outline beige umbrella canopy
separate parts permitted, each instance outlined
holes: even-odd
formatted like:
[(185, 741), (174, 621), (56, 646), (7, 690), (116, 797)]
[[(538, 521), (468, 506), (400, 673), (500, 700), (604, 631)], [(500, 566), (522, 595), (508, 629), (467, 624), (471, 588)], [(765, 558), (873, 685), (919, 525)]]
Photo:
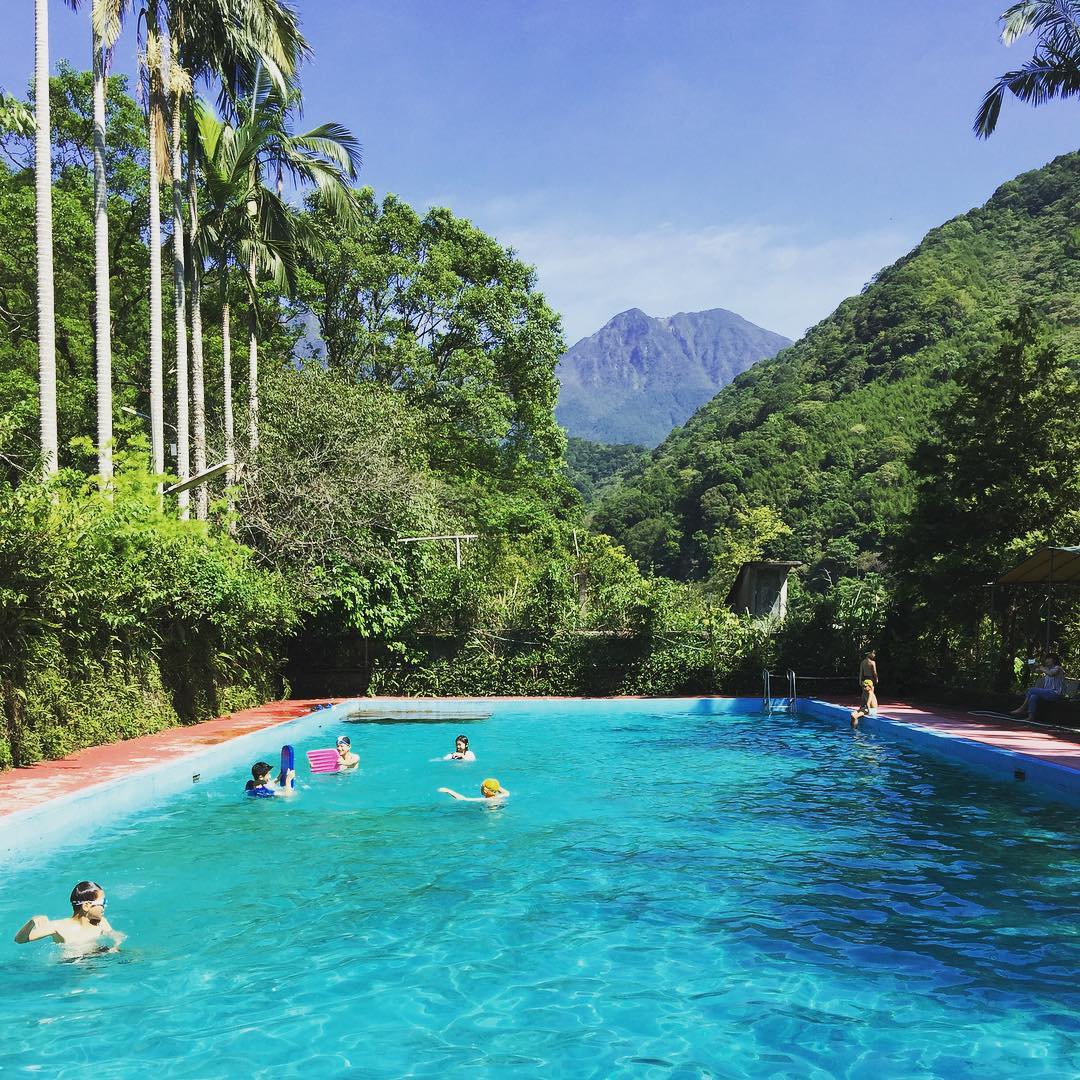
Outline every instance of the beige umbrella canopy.
[(1038, 550), (1023, 562), (1009, 571), (998, 580), (1000, 584), (1014, 585), (1029, 584), (1036, 585), (1066, 583), (1080, 583), (1080, 547), (1046, 547)]
[(997, 580), (1000, 585), (1026, 585), (1045, 586), (1047, 590), (1046, 625), (1046, 647), (1049, 651), (1052, 617), (1052, 599), (1054, 586), (1062, 584), (1080, 585), (1080, 547), (1047, 547), (1038, 550), (1023, 562)]

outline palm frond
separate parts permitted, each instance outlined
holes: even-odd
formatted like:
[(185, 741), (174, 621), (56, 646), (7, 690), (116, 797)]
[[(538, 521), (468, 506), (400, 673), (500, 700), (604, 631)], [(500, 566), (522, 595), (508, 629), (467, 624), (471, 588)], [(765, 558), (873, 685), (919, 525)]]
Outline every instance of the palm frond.
[(1001, 17), (1003, 43), (1008, 46), (1027, 34), (1036, 32), (1044, 43), (1052, 45), (1056, 48), (1068, 49), (1070, 44), (1080, 45), (1080, 4), (1075, 0), (1023, 0), (1010, 6)]
[(975, 135), (987, 139), (997, 127), (1005, 94), (1009, 93), (1028, 104), (1039, 106), (1054, 98), (1067, 98), (1080, 94), (1080, 0), (1022, 0), (1010, 7), (1001, 17), (1003, 25), (1002, 39), (1007, 46), (1029, 32), (1038, 36), (1038, 42), (1034, 54), (1022, 67), (1007, 72), (998, 78), (984, 96), (973, 124)]
[(300, 135), (294, 136), (292, 140), (296, 146), (336, 164), (350, 179), (355, 178), (362, 165), (362, 149), (356, 137), (344, 126), (335, 122), (328, 122)]

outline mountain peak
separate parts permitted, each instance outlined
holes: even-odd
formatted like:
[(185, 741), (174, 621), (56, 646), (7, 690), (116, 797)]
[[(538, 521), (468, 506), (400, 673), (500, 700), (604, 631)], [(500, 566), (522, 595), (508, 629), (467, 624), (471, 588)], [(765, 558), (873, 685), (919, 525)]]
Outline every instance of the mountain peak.
[(577, 342), (559, 360), (561, 390), (557, 416), (570, 434), (601, 442), (657, 445), (673, 427), (683, 423), (721, 388), (756, 361), (772, 356), (791, 342), (787, 338), (756, 326), (734, 312), (719, 308), (655, 318), (634, 307), (614, 315), (598, 332)]

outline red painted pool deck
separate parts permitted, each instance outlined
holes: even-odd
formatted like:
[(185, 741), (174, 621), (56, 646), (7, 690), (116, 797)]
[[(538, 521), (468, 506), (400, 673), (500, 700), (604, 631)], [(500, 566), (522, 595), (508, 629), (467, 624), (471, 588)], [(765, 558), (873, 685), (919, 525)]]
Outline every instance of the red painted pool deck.
[[(320, 698), (272, 702), (191, 726), (174, 728), (123, 742), (85, 749), (58, 760), (40, 762), (2, 774), (0, 781), (0, 817), (36, 806), (68, 794), (130, 775), (170, 759), (178, 759), (236, 737), (279, 725), (309, 713), (315, 705), (347, 699)], [(917, 705), (885, 699), (878, 704), (881, 716), (1031, 757), (1080, 772), (1080, 735), (1033, 728), (1022, 723), (979, 717), (942, 707)], [(370, 697), (365, 704), (377, 704), (380, 699)]]
[(319, 698), (277, 701), (193, 725), (173, 728), (121, 742), (84, 749), (60, 759), (39, 762), (0, 774), (0, 817), (36, 806), (65, 795), (122, 778), (171, 759), (180, 759), (192, 753), (246, 734), (281, 724), (311, 712), (315, 705), (344, 699)]
[[(942, 734), (970, 740), (1075, 770), (1080, 774), (1080, 732), (1075, 733), (1032, 727), (1019, 718), (1014, 721), (989, 717), (979, 717), (967, 712), (936, 706), (921, 706), (900, 701), (880, 699), (878, 709), (878, 716), (934, 730)], [(844, 707), (854, 708), (857, 699), (850, 699)]]

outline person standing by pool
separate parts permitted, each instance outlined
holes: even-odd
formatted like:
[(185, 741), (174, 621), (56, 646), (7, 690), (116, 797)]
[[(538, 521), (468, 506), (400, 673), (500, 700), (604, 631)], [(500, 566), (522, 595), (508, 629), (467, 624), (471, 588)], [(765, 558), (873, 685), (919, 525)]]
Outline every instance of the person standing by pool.
[(469, 748), (469, 741), (467, 736), (463, 735), (458, 735), (455, 741), (455, 748), (454, 752), (444, 756), (441, 760), (455, 760), (468, 761), (472, 762), (476, 761), (476, 755)]
[(870, 649), (864, 655), (860, 665), (859, 676), (860, 688), (867, 679), (872, 680), (875, 691), (879, 681), (878, 672), (876, 662), (876, 650)]
[(479, 797), (472, 797), (466, 796), (446, 787), (439, 788), (437, 792), (447, 794), (456, 800), (480, 803), (487, 803), (500, 802), (509, 797), (510, 792), (502, 787), (497, 779), (489, 778), (483, 781), (480, 789), (481, 793)]
[(103, 936), (120, 937), (105, 917), (106, 898), (104, 891), (97, 883), (90, 881), (81, 881), (73, 889), (70, 896), (72, 915), (68, 918), (53, 920), (43, 915), (32, 916), (14, 937), (15, 942), (21, 944), (48, 938), (56, 942), (71, 946), (82, 947), (98, 944)]
[(336, 748), (339, 758), (338, 770), (343, 770), (356, 768), (359, 764), (360, 759), (351, 749), (351, 739), (347, 736), (339, 736), (336, 742)]

